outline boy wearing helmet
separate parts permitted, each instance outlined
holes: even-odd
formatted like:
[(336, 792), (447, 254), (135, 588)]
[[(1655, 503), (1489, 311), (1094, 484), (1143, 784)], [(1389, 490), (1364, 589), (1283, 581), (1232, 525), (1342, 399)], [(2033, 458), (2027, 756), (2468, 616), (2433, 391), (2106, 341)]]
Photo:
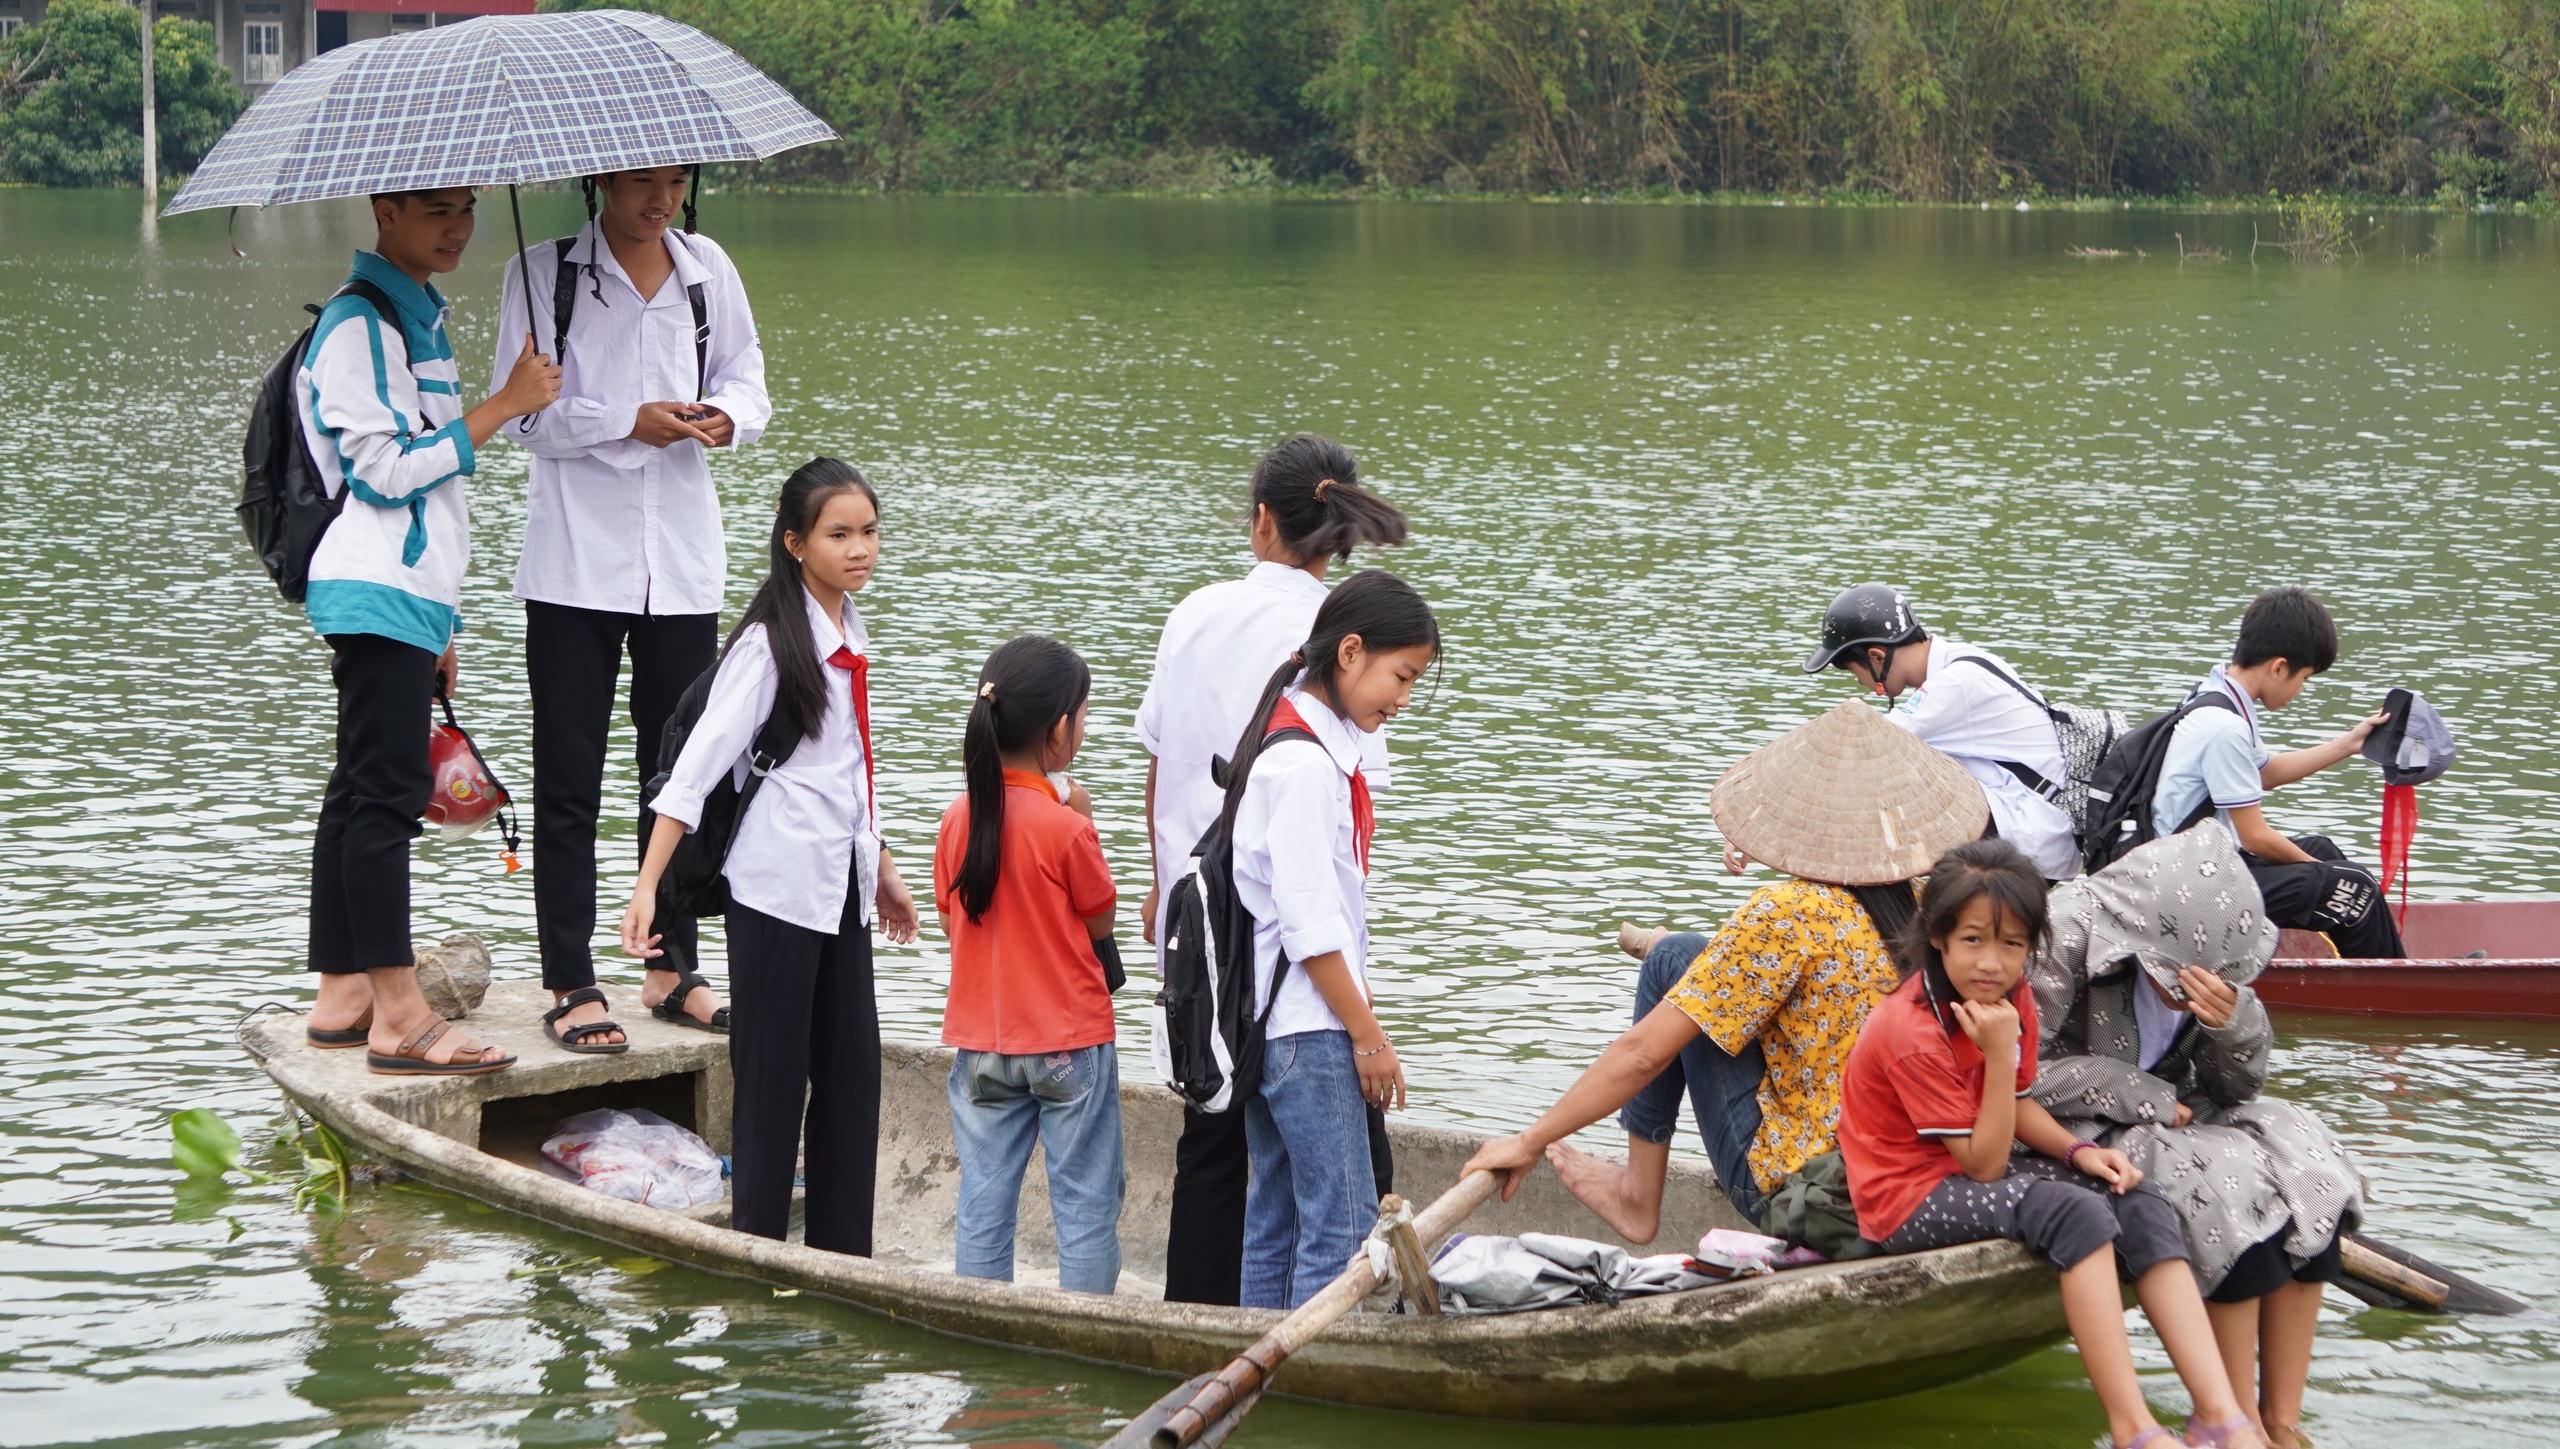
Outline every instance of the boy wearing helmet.
[(2080, 854), (2069, 815), (2054, 801), (2066, 781), (2066, 762), (2048, 705), (2002, 659), (1979, 647), (1930, 636), (1899, 591), (1881, 583), (1864, 583), (1841, 592), (1824, 615), (1822, 642), (1802, 664), (1807, 674), (1840, 667), (1873, 692), (1899, 702), (1887, 718), (1961, 764), (1983, 786), (1996, 834), (2018, 846), (2050, 881), (2080, 874)]

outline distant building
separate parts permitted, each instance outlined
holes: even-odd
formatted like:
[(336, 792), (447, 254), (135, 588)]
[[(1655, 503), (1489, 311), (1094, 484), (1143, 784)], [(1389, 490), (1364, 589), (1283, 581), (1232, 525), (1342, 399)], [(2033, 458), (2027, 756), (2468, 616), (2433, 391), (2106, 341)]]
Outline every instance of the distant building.
[[(157, 14), (210, 23), (217, 36), (224, 65), (243, 87), (255, 95), (302, 61), (351, 43), (491, 14), (531, 14), (537, 0), (332, 0), (156, 0)], [(0, 0), (0, 35), (41, 20), (50, 0)]]

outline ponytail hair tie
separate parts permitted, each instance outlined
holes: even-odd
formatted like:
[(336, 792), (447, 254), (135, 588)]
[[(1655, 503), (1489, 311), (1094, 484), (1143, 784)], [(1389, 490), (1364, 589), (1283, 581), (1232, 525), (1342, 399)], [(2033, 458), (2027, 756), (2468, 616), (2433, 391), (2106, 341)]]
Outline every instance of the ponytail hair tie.
[(1287, 662), (1303, 668), (1307, 662), (1304, 648), (1291, 652)]
[(1313, 496), (1316, 501), (1320, 502), (1324, 500), (1328, 488), (1335, 485), (1337, 480), (1328, 477), (1320, 480), (1315, 486)]
[(976, 697), (993, 702), (995, 695), (995, 689), (992, 681), (986, 681), (981, 683)]

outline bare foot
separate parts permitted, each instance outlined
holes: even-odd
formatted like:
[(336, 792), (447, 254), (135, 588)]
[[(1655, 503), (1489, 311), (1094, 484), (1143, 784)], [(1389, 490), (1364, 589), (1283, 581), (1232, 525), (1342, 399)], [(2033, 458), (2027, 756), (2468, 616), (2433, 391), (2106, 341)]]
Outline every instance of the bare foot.
[[(692, 990), (683, 1004), (683, 1010), (696, 1020), (708, 1024), (713, 1021), (715, 1013), (728, 1002), (706, 983)], [(679, 980), (679, 972), (654, 970), (646, 971), (642, 996), (643, 1005), (653, 1010), (673, 992)]]
[[(552, 1024), (549, 1030), (562, 1035), (569, 1035), (570, 1029), (587, 1023), (610, 1020), (610, 1007), (602, 1001), (585, 1003), (569, 1011)], [(598, 1045), (623, 1042), (628, 1039), (623, 1032), (618, 1030), (608, 1033), (591, 1033), (570, 1038), (586, 1045)], [(555, 1006), (570, 993), (566, 991), (554, 991)]]
[(1626, 1241), (1639, 1245), (1649, 1244), (1659, 1232), (1659, 1204), (1648, 1211), (1629, 1201), (1627, 1170), (1623, 1165), (1609, 1163), (1559, 1141), (1546, 1148), (1547, 1159), (1571, 1194), (1591, 1210)]
[(1666, 927), (1640, 927), (1622, 922), (1618, 931), (1617, 944), (1624, 953), (1639, 960), (1644, 959), (1657, 944), (1670, 933)]

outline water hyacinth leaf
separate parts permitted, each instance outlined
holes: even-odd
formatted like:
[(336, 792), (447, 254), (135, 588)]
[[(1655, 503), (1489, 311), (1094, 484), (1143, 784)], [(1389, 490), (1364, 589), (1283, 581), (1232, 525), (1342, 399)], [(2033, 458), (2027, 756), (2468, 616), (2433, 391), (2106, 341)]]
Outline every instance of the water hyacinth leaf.
[(228, 1123), (210, 1109), (196, 1108), (177, 1112), (170, 1117), (171, 1161), (190, 1178), (220, 1179), (226, 1172), (240, 1168), (241, 1139)]
[(626, 1257), (613, 1260), (612, 1266), (621, 1272), (635, 1276), (645, 1276), (669, 1266), (665, 1261), (647, 1257)]

